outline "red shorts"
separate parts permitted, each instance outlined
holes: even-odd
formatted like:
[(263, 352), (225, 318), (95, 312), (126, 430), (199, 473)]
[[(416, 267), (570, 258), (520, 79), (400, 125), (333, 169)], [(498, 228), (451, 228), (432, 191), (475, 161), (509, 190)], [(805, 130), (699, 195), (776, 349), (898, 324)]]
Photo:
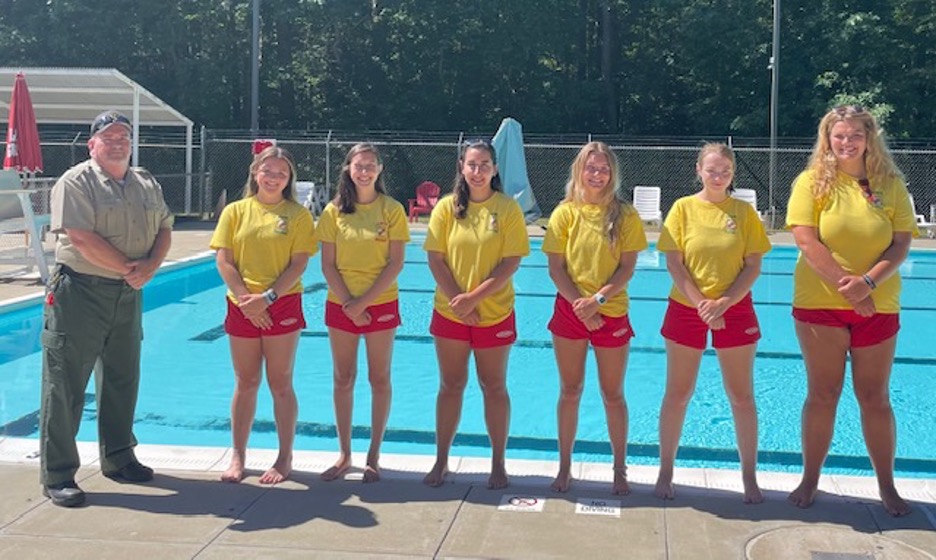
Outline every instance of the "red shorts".
[(627, 315), (619, 317), (601, 316), (605, 323), (600, 329), (593, 331), (588, 331), (584, 324), (575, 314), (571, 303), (561, 296), (557, 295), (554, 306), (554, 313), (547, 327), (554, 335), (564, 338), (575, 340), (589, 340), (593, 347), (617, 348), (628, 344), (634, 333)]
[[(724, 314), (725, 326), (722, 330), (712, 330), (712, 346), (717, 349), (738, 347), (755, 343), (761, 335), (750, 292), (741, 301), (727, 309)], [(710, 328), (699, 316), (697, 309), (682, 304), (670, 298), (661, 332), (663, 337), (679, 344), (698, 349), (705, 349), (707, 342), (707, 334)]]
[(451, 320), (433, 310), (430, 328), (430, 332), (433, 336), (469, 342), (471, 349), (483, 349), (511, 345), (516, 341), (517, 337), (514, 312), (512, 311), (508, 317), (499, 323), (487, 327), (471, 326)]
[(804, 309), (794, 307), (792, 315), (796, 320), (806, 323), (848, 329), (851, 339), (851, 347), (864, 347), (876, 345), (896, 335), (900, 328), (899, 319), (899, 314), (877, 313), (869, 317), (862, 317), (852, 310), (814, 309)]
[(273, 322), (271, 329), (263, 330), (253, 325), (236, 304), (226, 297), (227, 305), (227, 315), (224, 322), (224, 330), (228, 335), (247, 338), (259, 338), (265, 336), (273, 336), (291, 333), (305, 328), (306, 324), (302, 310), (301, 293), (282, 295), (272, 305), (267, 308)]
[(402, 324), (399, 312), (398, 299), (381, 304), (373, 305), (366, 308), (371, 317), (370, 324), (359, 327), (343, 312), (342, 306), (335, 302), (326, 301), (325, 322), (326, 326), (355, 334), (363, 334), (396, 328)]

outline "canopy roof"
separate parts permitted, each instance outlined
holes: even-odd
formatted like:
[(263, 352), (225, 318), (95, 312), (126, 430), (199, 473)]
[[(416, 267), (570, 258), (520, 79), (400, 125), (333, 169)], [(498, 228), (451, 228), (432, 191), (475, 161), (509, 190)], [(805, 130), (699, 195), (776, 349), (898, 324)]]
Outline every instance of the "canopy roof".
[(7, 122), (10, 100), (16, 73), (21, 71), (25, 75), (38, 124), (75, 124), (90, 125), (93, 118), (106, 109), (117, 109), (132, 118), (136, 126), (173, 126), (192, 127), (192, 121), (140, 85), (115, 69), (95, 68), (28, 68), (0, 67), (0, 122)]

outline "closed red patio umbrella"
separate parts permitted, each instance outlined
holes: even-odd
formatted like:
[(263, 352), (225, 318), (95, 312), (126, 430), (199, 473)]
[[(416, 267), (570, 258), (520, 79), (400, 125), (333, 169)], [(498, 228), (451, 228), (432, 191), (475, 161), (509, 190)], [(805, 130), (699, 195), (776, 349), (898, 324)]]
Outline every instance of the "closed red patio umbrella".
[(16, 76), (9, 108), (9, 116), (6, 140), (6, 147), (3, 168), (8, 169), (13, 168), (22, 173), (34, 174), (42, 171), (43, 166), (39, 135), (34, 112), (24, 74), (20, 72)]

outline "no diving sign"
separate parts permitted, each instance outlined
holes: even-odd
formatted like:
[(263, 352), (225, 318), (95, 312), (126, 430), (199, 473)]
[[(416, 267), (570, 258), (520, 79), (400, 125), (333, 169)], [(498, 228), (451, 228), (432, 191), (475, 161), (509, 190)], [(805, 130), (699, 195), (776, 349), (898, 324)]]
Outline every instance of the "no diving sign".
[(587, 498), (579, 498), (576, 504), (575, 513), (589, 515), (600, 515), (605, 516), (620, 517), (621, 505), (621, 500), (611, 500)]
[(529, 512), (542, 512), (545, 504), (545, 497), (541, 496), (519, 495), (514, 495), (506, 494), (502, 496), (498, 509), (500, 511)]

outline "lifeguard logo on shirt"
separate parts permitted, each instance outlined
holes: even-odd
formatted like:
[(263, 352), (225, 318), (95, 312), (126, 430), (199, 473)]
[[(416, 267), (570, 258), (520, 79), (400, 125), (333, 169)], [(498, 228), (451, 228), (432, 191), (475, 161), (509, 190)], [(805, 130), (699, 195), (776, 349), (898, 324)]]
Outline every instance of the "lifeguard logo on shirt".
[(375, 241), (387, 241), (388, 237), (388, 225), (386, 221), (380, 221), (376, 223), (375, 234), (376, 234)]
[(497, 213), (491, 213), (488, 225), (488, 230), (495, 233), (499, 232), (499, 228), (498, 215)]
[(274, 232), (278, 234), (282, 234), (284, 235), (288, 233), (288, 216), (278, 216), (276, 223), (274, 227)]
[(737, 232), (737, 224), (733, 216), (728, 215), (726, 218), (725, 226), (724, 230), (726, 233), (733, 234)]

